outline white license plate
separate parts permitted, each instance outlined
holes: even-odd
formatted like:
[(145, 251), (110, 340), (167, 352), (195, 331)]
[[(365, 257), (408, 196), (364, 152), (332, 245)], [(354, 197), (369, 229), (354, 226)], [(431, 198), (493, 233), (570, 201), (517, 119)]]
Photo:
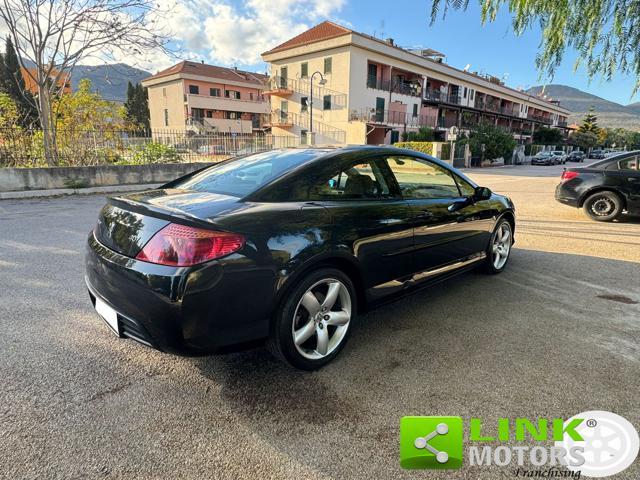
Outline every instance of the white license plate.
[(96, 301), (95, 308), (97, 312), (106, 322), (116, 335), (120, 336), (118, 324), (117, 315), (116, 311), (99, 298), (96, 296)]

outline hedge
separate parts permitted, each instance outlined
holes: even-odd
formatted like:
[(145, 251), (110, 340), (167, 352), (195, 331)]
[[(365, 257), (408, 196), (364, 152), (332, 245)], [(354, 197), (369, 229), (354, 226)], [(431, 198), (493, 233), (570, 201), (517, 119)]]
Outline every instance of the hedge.
[(393, 145), (400, 148), (404, 148), (412, 150), (431, 155), (433, 155), (434, 147), (434, 142), (398, 142)]

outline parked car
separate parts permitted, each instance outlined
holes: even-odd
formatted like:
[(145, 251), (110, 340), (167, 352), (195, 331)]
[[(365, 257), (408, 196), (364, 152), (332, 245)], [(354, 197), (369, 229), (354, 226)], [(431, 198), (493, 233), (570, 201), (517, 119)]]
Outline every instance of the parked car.
[(574, 207), (581, 208), (593, 219), (599, 221), (611, 221), (616, 219), (625, 211), (630, 214), (640, 214), (640, 150), (617, 155), (584, 167), (565, 169), (561, 177), (561, 183), (556, 187), (555, 197), (557, 201)]
[(560, 151), (556, 150), (558, 151), (553, 151), (551, 152), (557, 162), (557, 164), (565, 164), (567, 160), (567, 157), (564, 151)]
[(577, 150), (573, 150), (575, 151), (570, 152), (567, 158), (567, 161), (572, 162), (576, 162), (580, 163), (584, 161), (585, 157), (585, 153), (581, 151)]
[(605, 159), (606, 157), (606, 152), (602, 150), (592, 150), (589, 156), (590, 159)]
[(531, 160), (531, 165), (555, 165), (558, 161), (553, 154), (549, 151), (544, 151), (536, 154)]
[(227, 153), (223, 145), (202, 145), (197, 150), (198, 154), (203, 155), (223, 155)]
[(355, 315), (388, 299), (427, 286), (468, 269), (481, 266), (486, 272), (496, 274), (506, 269), (516, 228), (512, 201), (478, 185), (442, 161), (414, 151), (395, 148), (358, 146), (339, 149), (314, 148), (274, 150), (231, 160), (197, 171), (153, 190), (110, 198), (100, 213), (96, 228), (89, 234), (86, 261), (86, 282), (94, 307), (118, 336), (132, 339), (164, 351), (185, 354), (213, 353), (266, 339), (272, 352), (299, 369), (318, 369), (336, 357), (347, 341)]

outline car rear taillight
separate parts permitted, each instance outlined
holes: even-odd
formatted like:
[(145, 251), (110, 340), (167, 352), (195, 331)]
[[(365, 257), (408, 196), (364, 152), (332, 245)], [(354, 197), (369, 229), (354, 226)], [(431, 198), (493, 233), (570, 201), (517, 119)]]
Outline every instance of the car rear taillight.
[(579, 176), (579, 173), (574, 171), (568, 171), (564, 170), (561, 176), (561, 182), (563, 183)]
[(150, 240), (136, 256), (137, 260), (169, 266), (190, 266), (219, 258), (237, 251), (243, 247), (245, 240), (242, 235), (225, 232), (214, 231), (171, 223), (160, 230)]

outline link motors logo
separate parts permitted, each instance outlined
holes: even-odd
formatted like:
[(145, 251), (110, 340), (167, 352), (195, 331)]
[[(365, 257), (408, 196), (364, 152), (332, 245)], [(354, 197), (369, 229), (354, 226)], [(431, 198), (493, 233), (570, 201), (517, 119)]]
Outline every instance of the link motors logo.
[(583, 476), (594, 477), (607, 477), (621, 472), (630, 466), (638, 455), (640, 444), (638, 433), (631, 423), (619, 415), (605, 411), (588, 411), (579, 414), (567, 420), (567, 424), (578, 418), (586, 419), (575, 429), (584, 440), (577, 441), (570, 437), (566, 436), (560, 441), (556, 441), (555, 446), (571, 452), (573, 448), (580, 447), (584, 449), (582, 455), (585, 462), (579, 466), (566, 466), (569, 470), (581, 472)]
[[(525, 418), (499, 418), (497, 432), (488, 436), (481, 419), (472, 418), (469, 423), (468, 463), (472, 466), (516, 466), (515, 476), (532, 477), (537, 476), (578, 478), (582, 475), (589, 477), (606, 477), (621, 472), (630, 466), (638, 455), (640, 440), (634, 426), (621, 416), (605, 411), (588, 411), (565, 420), (557, 418), (550, 421), (543, 419), (532, 421)], [(462, 417), (403, 417), (400, 424), (400, 463), (403, 468), (416, 469), (454, 469), (463, 468), (464, 432)], [(514, 442), (545, 442), (545, 445), (487, 445), (485, 443)], [(550, 440), (555, 441), (554, 446), (547, 446)]]

